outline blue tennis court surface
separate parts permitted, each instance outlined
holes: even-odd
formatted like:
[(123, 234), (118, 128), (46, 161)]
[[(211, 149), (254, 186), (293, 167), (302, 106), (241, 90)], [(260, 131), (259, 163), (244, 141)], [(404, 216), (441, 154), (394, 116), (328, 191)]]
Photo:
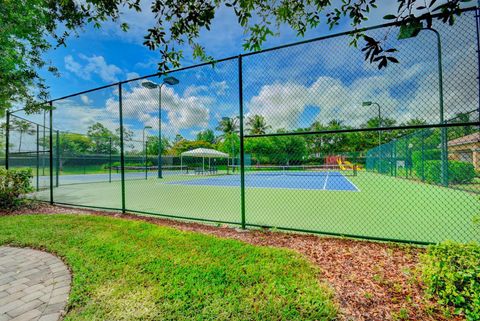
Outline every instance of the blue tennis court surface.
[[(245, 173), (245, 183), (246, 187), (255, 188), (268, 188), (291, 189), (316, 190), (347, 191), (358, 191), (358, 188), (346, 177), (339, 173), (333, 173), (318, 175), (288, 175), (269, 173), (268, 175), (251, 173)], [(190, 180), (186, 180), (170, 182), (167, 184), (205, 186), (223, 186), (240, 187), (240, 175), (236, 175), (214, 176), (202, 178), (195, 177)]]

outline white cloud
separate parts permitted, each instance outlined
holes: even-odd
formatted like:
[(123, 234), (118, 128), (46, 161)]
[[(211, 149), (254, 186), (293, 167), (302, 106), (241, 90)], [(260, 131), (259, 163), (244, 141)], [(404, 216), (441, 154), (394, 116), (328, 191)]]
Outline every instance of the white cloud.
[(264, 85), (256, 97), (255, 95), (247, 105), (248, 106), (249, 114), (257, 114), (265, 116), (267, 122), (276, 128), (292, 128), (296, 126), (300, 116), (308, 102), (301, 99), (310, 90), (304, 86), (289, 82), (282, 84)]
[[(299, 126), (303, 116), (308, 119), (309, 124), (316, 120), (325, 124), (334, 119), (341, 120), (345, 125), (349, 125), (357, 128), (367, 120), (376, 116), (376, 107), (361, 107), (362, 102), (371, 100), (380, 103), (382, 111), (382, 117), (394, 118), (399, 124), (413, 118), (421, 118), (426, 120), (430, 123), (437, 123), (439, 119), (438, 76), (435, 68), (429, 63), (413, 64), (408, 68), (391, 68), (370, 76), (358, 77), (352, 82), (344, 82), (340, 78), (328, 76), (320, 76), (310, 86), (287, 81), (262, 86), (258, 93), (247, 102), (248, 115), (257, 114), (263, 115), (266, 119), (267, 123), (273, 126), (272, 131), (280, 128), (293, 129)], [(455, 113), (468, 111), (478, 104), (478, 98), (465, 88), (472, 87), (472, 82), (475, 78), (455, 75), (463, 63), (457, 59), (457, 63), (445, 68), (444, 78), (446, 80), (445, 109), (447, 111), (446, 118), (452, 117)], [(318, 107), (319, 114), (304, 115), (308, 106)], [(459, 86), (459, 81), (464, 82), (463, 88)], [(449, 85), (448, 81), (453, 79), (454, 83)]]
[[(89, 126), (97, 122), (101, 123), (109, 129), (113, 131), (119, 126), (118, 117), (105, 109), (106, 108), (93, 105), (86, 106), (82, 102), (71, 99), (66, 99), (54, 102), (53, 119), (53, 128), (56, 130), (72, 132), (83, 134), (87, 132)], [(27, 115), (21, 111), (18, 115), (39, 124), (44, 124), (43, 112)], [(47, 127), (48, 125), (48, 111), (46, 117)]]
[[(162, 119), (162, 129), (169, 135), (174, 135), (183, 129), (200, 128), (207, 128), (210, 117), (210, 109), (215, 100), (211, 97), (195, 95), (199, 92), (190, 90), (185, 92), (183, 96), (178, 95), (171, 87), (164, 87), (162, 90), (162, 109), (167, 115), (166, 119)], [(158, 128), (158, 91), (146, 89), (140, 86), (135, 86), (131, 90), (123, 92), (122, 100), (123, 106), (123, 113), (126, 123), (134, 121), (142, 122), (146, 126), (150, 126), (155, 129)], [(113, 114), (118, 114), (118, 98), (109, 98), (106, 103), (106, 108)]]
[(217, 95), (221, 96), (225, 95), (227, 89), (229, 89), (229, 86), (228, 86), (226, 81), (224, 80), (225, 81), (216, 82), (212, 82), (211, 85), (214, 88)]
[(68, 55), (64, 57), (65, 68), (69, 71), (70, 71), (78, 75), (83, 75), (80, 77), (84, 78), (88, 76), (88, 75), (83, 74), (83, 69), (81, 65), (77, 62), (74, 60), (73, 56), (69, 55)]
[(229, 88), (229, 87), (226, 81), (222, 81), (212, 81), (209, 86), (205, 85), (191, 85), (185, 89), (184, 93), (184, 97), (186, 97), (202, 93), (209, 95), (213, 95), (214, 94), (218, 96), (224, 96)]
[(80, 98), (82, 102), (86, 105), (88, 105), (92, 103), (92, 100), (86, 95), (81, 95)]
[(135, 72), (129, 72), (127, 73), (126, 74), (126, 78), (127, 80), (136, 78), (140, 77), (140, 74), (139, 74)]
[(108, 64), (103, 56), (98, 56), (94, 55), (90, 56), (90, 57), (80, 53), (79, 57), (82, 61), (82, 63), (75, 60), (75, 59), (72, 55), (68, 55), (64, 57), (65, 66), (66, 70), (70, 71), (79, 77), (85, 80), (91, 80), (92, 75), (96, 75), (100, 77), (103, 81), (108, 82), (114, 82), (118, 81), (117, 75), (119, 75), (123, 73), (121, 69), (117, 66), (113, 64)]
[(148, 60), (135, 63), (134, 68), (147, 69), (153, 71), (151, 72), (155, 72), (157, 69), (158, 63), (160, 62), (160, 58), (157, 59), (153, 58), (149, 58)]

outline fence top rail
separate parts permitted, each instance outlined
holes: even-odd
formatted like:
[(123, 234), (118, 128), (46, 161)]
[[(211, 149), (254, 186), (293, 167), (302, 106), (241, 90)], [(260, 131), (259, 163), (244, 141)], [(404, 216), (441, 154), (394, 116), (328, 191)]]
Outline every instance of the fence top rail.
[[(10, 113), (11, 115), (11, 117), (17, 118), (27, 122), (33, 125), (34, 125), (47, 129), (49, 129), (49, 127), (43, 125), (35, 122), (33, 121), (20, 116)], [(15, 129), (10, 128), (10, 132), (11, 131)], [(12, 121), (11, 119), (10, 121)]]
[(332, 134), (340, 133), (363, 132), (384, 131), (399, 130), (418, 129), (441, 128), (459, 127), (472, 126), (480, 126), (480, 121), (473, 122), (467, 122), (444, 124), (431, 124), (415, 125), (403, 126), (383, 127), (361, 128), (351, 128), (335, 130), (309, 131), (282, 132), (277, 133), (257, 134), (247, 134), (243, 136), (246, 138), (252, 138), (267, 137), (282, 136), (305, 135)]
[[(186, 70), (214, 64), (226, 61), (237, 59), (241, 56), (250, 56), (276, 50), (280, 49), (304, 44), (338, 37), (345, 36), (367, 31), (390, 27), (401, 26), (405, 21), (403, 22), (393, 22), (366, 27), (332, 34), (299, 41), (286, 44), (252, 52), (245, 53), (210, 61), (188, 66), (178, 68), (163, 72), (159, 72), (147, 75), (121, 81), (74, 93), (47, 101), (43, 104), (50, 104), (57, 101), (88, 93), (99, 90), (119, 85), (152, 77), (159, 77), (166, 74), (178, 72)], [(478, 9), (477, 5), (461, 9), (460, 12), (463, 13), (473, 11)], [(433, 19), (439, 17), (441, 13), (432, 15)], [(25, 108), (13, 111), (10, 114), (20, 111), (25, 110)], [(419, 19), (424, 20), (424, 17), (419, 17)]]

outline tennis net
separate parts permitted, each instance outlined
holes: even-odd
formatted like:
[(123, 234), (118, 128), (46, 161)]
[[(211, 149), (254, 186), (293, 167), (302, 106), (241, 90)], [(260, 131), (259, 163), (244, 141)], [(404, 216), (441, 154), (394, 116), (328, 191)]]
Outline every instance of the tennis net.
[[(189, 170), (188, 166), (184, 165), (164, 165), (161, 167), (162, 171), (162, 172), (176, 174), (183, 173), (187, 173), (188, 175)], [(154, 171), (158, 171), (158, 166), (144, 166), (130, 165), (126, 165), (124, 168), (126, 172), (143, 172), (147, 171), (150, 172)], [(112, 168), (118, 173), (120, 172), (121, 168), (120, 166), (113, 166)]]
[[(280, 176), (278, 175), (293, 176), (322, 176), (326, 175), (333, 176), (337, 175), (340, 176), (356, 176), (357, 170), (355, 166), (348, 167), (340, 165), (253, 165), (251, 166), (245, 166), (245, 173), (249, 175)], [(240, 165), (235, 165), (230, 167), (230, 173), (235, 174), (240, 174)]]

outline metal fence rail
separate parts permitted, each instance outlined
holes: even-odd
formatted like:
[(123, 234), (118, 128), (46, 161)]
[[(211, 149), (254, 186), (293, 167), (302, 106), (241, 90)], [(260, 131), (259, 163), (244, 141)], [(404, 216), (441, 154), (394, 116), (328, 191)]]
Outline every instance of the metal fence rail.
[[(352, 32), (328, 36), (175, 70), (166, 75), (156, 74), (93, 89), (50, 101), (48, 116), (24, 115), (19, 111), (7, 115), (5, 164), (9, 168), (34, 167), (36, 190), (32, 197), (53, 203), (158, 215), (173, 218), (238, 225), (242, 227), (273, 227), (285, 230), (382, 240), (427, 244), (449, 239), (460, 241), (480, 240), (480, 230), (472, 221), (480, 212), (480, 120), (477, 9), (467, 9), (452, 27), (434, 22), (434, 30), (423, 30), (416, 38), (399, 40), (390, 35), (388, 46), (398, 48), (399, 62), (381, 71), (365, 62), (359, 50), (348, 46)], [(399, 33), (395, 23), (365, 29), (369, 34), (378, 37)]]

